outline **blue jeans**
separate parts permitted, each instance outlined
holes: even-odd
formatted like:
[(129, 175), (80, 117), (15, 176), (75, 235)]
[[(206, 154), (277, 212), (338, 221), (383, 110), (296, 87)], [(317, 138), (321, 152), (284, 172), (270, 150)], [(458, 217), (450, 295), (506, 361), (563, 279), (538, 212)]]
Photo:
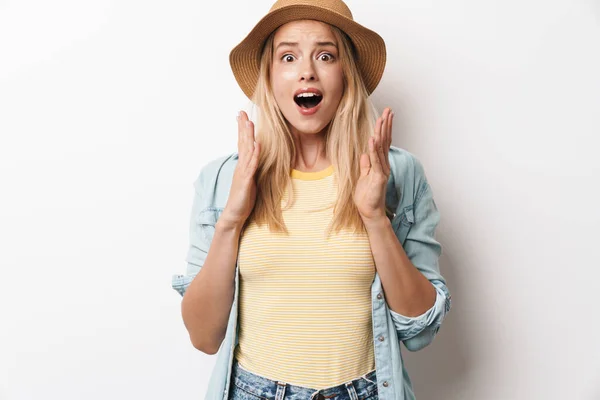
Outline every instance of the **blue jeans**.
[(320, 389), (316, 389), (293, 385), (280, 381), (275, 381), (252, 373), (244, 368), (234, 358), (233, 362), (231, 382), (228, 400), (329, 400), (378, 400), (376, 370), (371, 371), (363, 376), (337, 386)]

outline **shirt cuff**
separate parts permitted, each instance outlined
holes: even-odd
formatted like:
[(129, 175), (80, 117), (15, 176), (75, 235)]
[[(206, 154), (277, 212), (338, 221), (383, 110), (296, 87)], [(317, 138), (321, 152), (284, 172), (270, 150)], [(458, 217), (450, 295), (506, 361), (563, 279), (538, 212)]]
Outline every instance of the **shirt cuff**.
[(388, 308), (396, 328), (400, 340), (405, 340), (413, 337), (417, 335), (430, 325), (441, 324), (442, 320), (449, 309), (449, 296), (444, 289), (444, 285), (441, 281), (431, 282), (436, 290), (436, 299), (434, 305), (429, 309), (419, 316), (411, 317), (400, 314)]

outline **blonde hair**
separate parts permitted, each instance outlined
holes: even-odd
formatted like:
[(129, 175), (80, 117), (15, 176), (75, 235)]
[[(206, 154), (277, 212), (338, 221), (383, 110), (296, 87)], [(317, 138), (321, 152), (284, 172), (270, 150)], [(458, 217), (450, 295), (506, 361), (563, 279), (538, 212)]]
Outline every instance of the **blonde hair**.
[[(352, 196), (360, 173), (360, 155), (368, 150), (368, 139), (373, 133), (378, 113), (371, 101), (355, 61), (356, 54), (352, 42), (340, 28), (329, 25), (337, 40), (339, 49), (338, 56), (342, 66), (344, 90), (340, 103), (326, 133), (326, 155), (331, 162), (337, 175), (338, 191), (337, 201), (334, 206), (334, 215), (326, 234), (346, 228), (363, 232), (365, 228)], [(255, 140), (261, 144), (261, 149), (255, 178), (257, 183), (257, 198), (254, 208), (247, 221), (253, 221), (259, 225), (267, 223), (272, 232), (288, 232), (283, 219), (281, 203), (287, 187), (288, 195), (285, 209), (293, 204), (293, 191), (291, 173), (297, 154), (294, 138), (281, 111), (276, 102), (270, 82), (271, 67), (275, 31), (265, 41), (260, 60), (260, 74), (252, 100), (258, 108)]]

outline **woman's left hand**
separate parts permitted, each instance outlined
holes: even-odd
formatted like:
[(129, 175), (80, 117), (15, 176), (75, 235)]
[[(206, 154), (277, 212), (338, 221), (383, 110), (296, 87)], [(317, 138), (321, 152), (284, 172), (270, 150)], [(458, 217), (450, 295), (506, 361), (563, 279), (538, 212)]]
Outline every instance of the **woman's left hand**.
[(386, 186), (391, 172), (388, 155), (391, 144), (392, 136), (392, 129), (393, 115), (390, 108), (386, 108), (376, 122), (374, 136), (369, 138), (369, 152), (361, 154), (360, 163), (360, 176), (357, 182), (353, 198), (359, 212), (362, 218), (365, 223), (377, 220), (381, 218), (386, 218), (385, 202), (386, 194)]

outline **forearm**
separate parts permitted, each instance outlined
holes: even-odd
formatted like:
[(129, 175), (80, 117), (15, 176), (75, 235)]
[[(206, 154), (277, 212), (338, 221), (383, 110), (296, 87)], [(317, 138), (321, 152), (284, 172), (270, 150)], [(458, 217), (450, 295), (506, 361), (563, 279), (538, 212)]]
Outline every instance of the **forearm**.
[(408, 317), (414, 317), (423, 314), (434, 305), (437, 293), (433, 285), (411, 262), (394, 232), (390, 220), (384, 217), (376, 220), (365, 222), (375, 264), (381, 280), (387, 303), (393, 311)]
[(217, 221), (213, 238), (203, 266), (187, 289), (182, 301), (182, 317), (194, 347), (208, 354), (216, 353), (225, 335), (229, 316), (234, 299), (235, 283), (235, 273), (241, 226), (228, 224), (221, 221)]

